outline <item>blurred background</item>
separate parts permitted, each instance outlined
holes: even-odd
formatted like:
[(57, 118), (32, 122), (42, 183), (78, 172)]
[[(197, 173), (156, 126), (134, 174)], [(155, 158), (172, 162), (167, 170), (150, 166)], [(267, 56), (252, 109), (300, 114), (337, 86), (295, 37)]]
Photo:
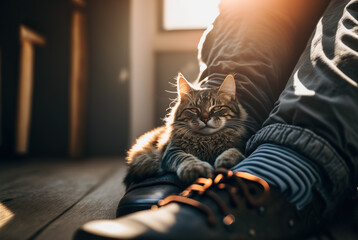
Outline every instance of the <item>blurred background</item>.
[(1, 1), (0, 16), (0, 159), (7, 159), (18, 156), (72, 157), (123, 156), (137, 137), (154, 127), (160, 125), (171, 100), (177, 96), (166, 91), (176, 91), (172, 85), (178, 72), (182, 72), (188, 80), (194, 81), (199, 73), (199, 67), (197, 59), (197, 46), (204, 29), (210, 24), (217, 14), (218, 0), (29, 0)]

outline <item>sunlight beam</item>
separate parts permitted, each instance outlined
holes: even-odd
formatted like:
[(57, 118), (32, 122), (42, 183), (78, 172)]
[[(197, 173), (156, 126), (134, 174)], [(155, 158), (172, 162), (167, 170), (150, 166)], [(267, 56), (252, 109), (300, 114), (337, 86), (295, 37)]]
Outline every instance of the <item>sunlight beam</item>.
[(8, 223), (15, 215), (15, 214), (4, 205), (1, 202), (0, 205), (0, 229)]
[(181, 30), (200, 29), (204, 29), (208, 27), (212, 22), (218, 14), (218, 6), (219, 0), (164, 0), (163, 7), (163, 26), (164, 30)]

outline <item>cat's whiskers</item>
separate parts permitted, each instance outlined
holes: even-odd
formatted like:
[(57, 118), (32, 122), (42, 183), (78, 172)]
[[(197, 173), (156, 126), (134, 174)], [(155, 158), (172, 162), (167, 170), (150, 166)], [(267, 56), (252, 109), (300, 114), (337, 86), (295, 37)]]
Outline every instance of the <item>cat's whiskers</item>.
[(244, 120), (246, 121), (238, 121), (241, 125), (246, 127), (248, 129), (252, 131), (250, 132), (256, 132), (259, 128), (260, 126), (256, 123), (258, 122), (252, 121)]
[(232, 129), (239, 128), (249, 127), (250, 126), (246, 121), (238, 120), (233, 120), (231, 119), (226, 122), (225, 127), (232, 128)]
[[(179, 73), (176, 86), (178, 93), (177, 98), (172, 101), (169, 106), (168, 113), (164, 118), (165, 125), (150, 132), (141, 137), (128, 153), (127, 162), (129, 165), (128, 173), (125, 179), (126, 185), (132, 181), (137, 181), (157, 174), (158, 166), (164, 171), (176, 172), (181, 180), (188, 182), (192, 182), (198, 177), (207, 175), (212, 171), (212, 167), (218, 156), (230, 148), (243, 149), (247, 135), (246, 129), (250, 130), (258, 127), (255, 122), (246, 121), (247, 114), (236, 97), (236, 89), (235, 80), (232, 75), (228, 75), (218, 88), (208, 88), (204, 89), (194, 87)], [(140, 144), (140, 139), (143, 139), (144, 143)], [(163, 153), (170, 154), (164, 156)], [(238, 159), (229, 159), (235, 161)]]

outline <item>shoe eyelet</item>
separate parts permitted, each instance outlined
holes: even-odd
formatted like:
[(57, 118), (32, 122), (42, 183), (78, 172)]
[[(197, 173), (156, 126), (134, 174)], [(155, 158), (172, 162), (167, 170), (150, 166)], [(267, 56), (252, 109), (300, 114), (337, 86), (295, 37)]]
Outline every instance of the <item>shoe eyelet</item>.
[(232, 225), (235, 221), (235, 217), (231, 214), (228, 215), (223, 218), (223, 223), (228, 226)]
[(152, 205), (151, 208), (151, 210), (158, 210), (160, 208), (156, 205)]

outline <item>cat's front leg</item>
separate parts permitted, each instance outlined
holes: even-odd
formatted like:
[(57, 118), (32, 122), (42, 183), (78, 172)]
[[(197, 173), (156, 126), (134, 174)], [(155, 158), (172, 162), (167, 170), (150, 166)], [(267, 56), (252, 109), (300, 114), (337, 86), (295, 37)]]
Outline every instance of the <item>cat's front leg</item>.
[(245, 158), (244, 156), (238, 149), (234, 148), (229, 148), (220, 154), (216, 159), (214, 164), (215, 168), (230, 168), (234, 166)]
[(177, 169), (178, 178), (187, 183), (191, 183), (195, 181), (197, 178), (202, 177), (207, 177), (213, 170), (213, 169), (212, 165), (207, 162), (201, 160), (194, 156), (190, 154), (188, 154), (189, 156), (180, 164), (179, 165)]
[(162, 165), (163, 169), (170, 172), (175, 172), (182, 181), (189, 184), (193, 182), (199, 177), (207, 177), (213, 170), (213, 166), (207, 162), (202, 161), (193, 155), (188, 153), (187, 153), (178, 147), (169, 146), (164, 154)]

